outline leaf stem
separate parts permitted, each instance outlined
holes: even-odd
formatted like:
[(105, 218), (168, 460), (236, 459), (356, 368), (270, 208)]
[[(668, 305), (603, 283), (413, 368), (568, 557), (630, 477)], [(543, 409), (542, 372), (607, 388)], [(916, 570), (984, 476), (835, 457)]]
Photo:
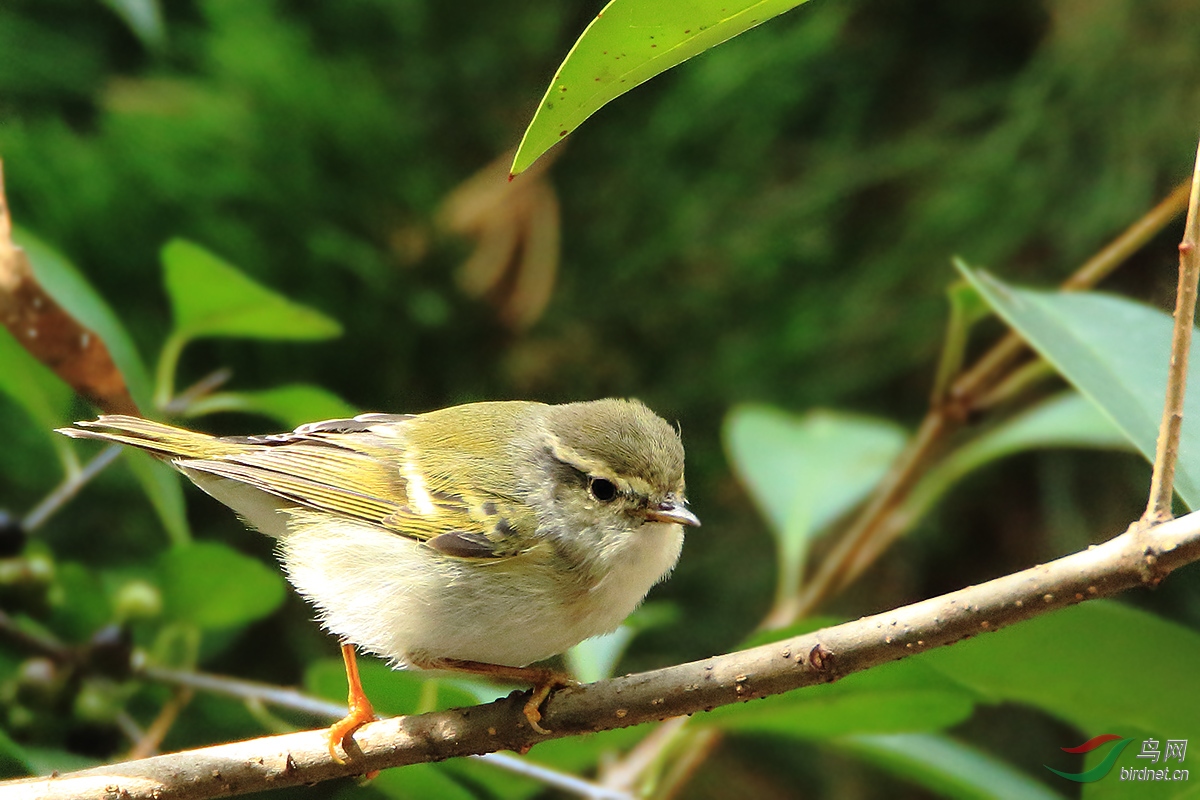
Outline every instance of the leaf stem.
[(70, 475), (25, 516), (21, 526), (28, 532), (32, 532), (43, 524), (55, 512), (78, 493), (82, 487), (116, 459), (122, 451), (122, 447), (118, 445), (110, 445), (95, 456), (82, 468)]

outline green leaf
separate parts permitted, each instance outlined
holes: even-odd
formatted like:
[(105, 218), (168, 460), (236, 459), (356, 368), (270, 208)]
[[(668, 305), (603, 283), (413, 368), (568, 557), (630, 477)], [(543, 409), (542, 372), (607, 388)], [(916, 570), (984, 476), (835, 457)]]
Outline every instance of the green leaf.
[(177, 239), (167, 243), (162, 252), (166, 286), (173, 308), (175, 333), (185, 338), (216, 337), (239, 337), (275, 340), (317, 340), (339, 336), (342, 328), (337, 322), (317, 311), (293, 302), (252, 280), (234, 267), (198, 245)]
[(73, 390), (48, 368), (27, 352), (6, 329), (0, 327), (0, 389), (22, 407), (41, 430), (57, 444), (64, 438), (53, 433), (52, 428), (62, 425), (73, 396)]
[(833, 744), (930, 790), (940, 796), (986, 800), (1059, 800), (1062, 796), (1018, 768), (974, 747), (957, 741), (945, 735), (908, 733), (858, 736), (835, 740)]
[(141, 485), (163, 525), (172, 544), (182, 545), (191, 542), (191, 533), (187, 518), (181, 475), (173, 468), (146, 453), (128, 448), (124, 454), (125, 462)]
[(194, 417), (222, 411), (235, 411), (260, 414), (280, 422), (290, 429), (315, 420), (349, 418), (360, 412), (336, 395), (318, 386), (303, 384), (292, 384), (267, 390), (217, 393), (203, 397), (188, 406), (186, 416)]
[[(366, 793), (374, 793), (393, 800), (424, 800), (431, 798), (450, 800), (473, 800), (477, 796), (461, 784), (440, 764), (423, 763), (385, 770), (371, 781)], [(361, 800), (364, 796), (364, 789), (354, 786), (346, 786), (333, 796), (339, 800)]]
[[(1121, 731), (1122, 726), (1139, 727), (1173, 737), (1200, 736), (1200, 693), (1173, 689), (1191, 685), (1196, 664), (1200, 662), (1200, 633), (1142, 611), (1115, 602), (1094, 601), (1046, 615), (954, 646), (935, 650), (921, 655), (919, 660), (990, 702), (1018, 702), (1034, 706), (1091, 734)], [(1147, 645), (1152, 647), (1152, 657), (1137, 657), (1147, 652)]]
[(240, 626), (269, 615), (281, 604), (285, 594), (285, 583), (279, 572), (222, 544), (211, 542), (202, 542), (173, 548), (164, 553), (158, 566), (164, 598), (164, 607), (168, 618), (188, 622), (204, 629), (219, 629)]
[(0, 779), (13, 778), (31, 774), (33, 761), (22, 747), (12, 740), (2, 728), (0, 728)]
[(696, 55), (803, 3), (805, 0), (665, 0), (646, 2), (641, 0), (611, 0), (589, 25), (561, 63), (520, 143), (511, 168), (513, 176), (521, 172), (604, 105), (642, 83)]
[(157, 49), (165, 45), (166, 33), (158, 0), (101, 0), (105, 5), (109, 6), (143, 44), (150, 49)]
[(112, 605), (97, 570), (76, 562), (58, 563), (55, 584), (53, 613), (50, 621), (56, 633), (70, 641), (85, 641), (100, 628), (113, 621)]
[[(993, 277), (957, 261), (956, 266), (973, 283), (1001, 317), (1081, 392), (1095, 402), (1147, 459), (1153, 459), (1164, 399), (1172, 328), (1172, 317), (1160, 311), (1125, 299), (1097, 293), (1036, 291), (1009, 287)], [(1175, 486), (1181, 498), (1194, 509), (1200, 501), (1200, 421), (1200, 392), (1193, 390), (1200, 385), (1200, 359), (1192, 359), (1190, 363), (1184, 418)]]
[(955, 451), (920, 481), (905, 505), (907, 518), (914, 522), (959, 480), (988, 463), (1025, 451), (1037, 449), (1075, 447), (1110, 449), (1129, 449), (1129, 441), (1091, 401), (1075, 392), (1065, 392), (1046, 400), (992, 429)]
[(605, 679), (611, 676), (619, 660), (635, 633), (634, 629), (626, 625), (622, 625), (614, 631), (585, 640), (577, 644), (564, 654), (564, 658), (571, 674), (582, 683), (590, 683)]
[(178, 239), (168, 242), (162, 252), (165, 284), (173, 309), (174, 329), (163, 346), (157, 369), (155, 400), (159, 408), (171, 400), (176, 366), (182, 350), (191, 339), (208, 337), (237, 337), (274, 340), (315, 340), (331, 338), (341, 334), (341, 327), (336, 321), (317, 311), (293, 302), (252, 280), (231, 265), (196, 244)]
[(54, 248), (27, 232), (18, 229), (14, 231), (14, 242), (25, 250), (35, 276), (44, 289), (79, 323), (93, 332), (103, 341), (135, 402), (142, 408), (148, 408), (151, 401), (151, 383), (147, 369), (121, 320), (76, 267)]
[(912, 658), (849, 676), (834, 684), (822, 684), (744, 704), (723, 706), (696, 721), (701, 724), (715, 724), (730, 730), (765, 732), (815, 739), (852, 734), (914, 732), (940, 730), (967, 719), (972, 713), (976, 698), (971, 690), (947, 681), (939, 672)]
[(780, 565), (779, 598), (794, 594), (811, 536), (862, 500), (880, 480), (905, 443), (906, 433), (891, 422), (826, 411), (814, 411), (798, 418), (774, 408), (742, 405), (731, 410), (724, 424), (724, 439), (734, 469), (769, 523), (778, 545)]
[[(454, 680), (444, 675), (392, 669), (377, 659), (358, 657), (361, 683), (377, 712), (386, 715), (403, 715), (475, 705), (477, 701), (473, 694), (456, 686)], [(311, 693), (341, 703), (345, 702), (347, 693), (346, 672), (341, 659), (323, 659), (313, 663), (305, 672), (304, 686)], [(429, 689), (432, 685), (437, 695), (431, 699)]]

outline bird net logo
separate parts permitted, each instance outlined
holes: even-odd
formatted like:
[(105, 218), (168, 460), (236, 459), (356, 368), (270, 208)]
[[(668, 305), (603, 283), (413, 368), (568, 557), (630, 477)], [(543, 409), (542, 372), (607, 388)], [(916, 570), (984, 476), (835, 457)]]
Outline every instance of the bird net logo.
[[(1140, 761), (1131, 766), (1121, 766), (1118, 780), (1130, 782), (1156, 782), (1185, 781), (1189, 779), (1189, 770), (1182, 766), (1186, 756), (1188, 739), (1142, 739), (1140, 751), (1135, 755)], [(1101, 734), (1078, 746), (1060, 748), (1065, 752), (1075, 754), (1085, 754), (1112, 744), (1104, 758), (1092, 768), (1080, 773), (1065, 772), (1046, 765), (1047, 769), (1063, 778), (1080, 783), (1094, 782), (1108, 776), (1121, 753), (1136, 740), (1113, 734)]]

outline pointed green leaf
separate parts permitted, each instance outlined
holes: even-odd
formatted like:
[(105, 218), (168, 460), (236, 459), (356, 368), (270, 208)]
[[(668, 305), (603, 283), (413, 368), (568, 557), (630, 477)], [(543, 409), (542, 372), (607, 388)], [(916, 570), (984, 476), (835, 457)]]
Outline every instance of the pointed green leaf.
[(805, 2), (799, 0), (659, 0), (611, 0), (589, 25), (561, 63), (522, 139), (511, 168), (513, 176), (520, 173), (601, 107), (642, 83), (696, 55)]
[[(973, 270), (960, 262), (955, 265), (971, 281), (1000, 316), (1019, 333), (1071, 383), (1098, 406), (1148, 459), (1153, 459), (1164, 399), (1172, 328), (1172, 317), (1160, 311), (1120, 297), (1088, 292), (1050, 292), (1013, 288), (981, 271)], [(1190, 364), (1182, 434), (1175, 486), (1181, 498), (1193, 509), (1200, 500), (1200, 390), (1200, 359), (1192, 358)]]
[(317, 311), (293, 302), (252, 280), (234, 267), (198, 245), (179, 239), (167, 243), (162, 253), (166, 285), (174, 313), (175, 336), (187, 339), (206, 337), (239, 337), (278, 340), (311, 340), (331, 338), (340, 335), (341, 327), (337, 322)]

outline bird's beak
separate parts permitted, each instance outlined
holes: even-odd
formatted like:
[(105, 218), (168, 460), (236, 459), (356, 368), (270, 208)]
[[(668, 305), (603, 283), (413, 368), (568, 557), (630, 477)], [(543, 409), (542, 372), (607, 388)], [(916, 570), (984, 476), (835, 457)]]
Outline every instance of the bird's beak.
[(646, 517), (649, 521), (669, 523), (698, 527), (701, 523), (697, 516), (687, 508), (685, 502), (668, 497), (669, 499), (647, 509)]

